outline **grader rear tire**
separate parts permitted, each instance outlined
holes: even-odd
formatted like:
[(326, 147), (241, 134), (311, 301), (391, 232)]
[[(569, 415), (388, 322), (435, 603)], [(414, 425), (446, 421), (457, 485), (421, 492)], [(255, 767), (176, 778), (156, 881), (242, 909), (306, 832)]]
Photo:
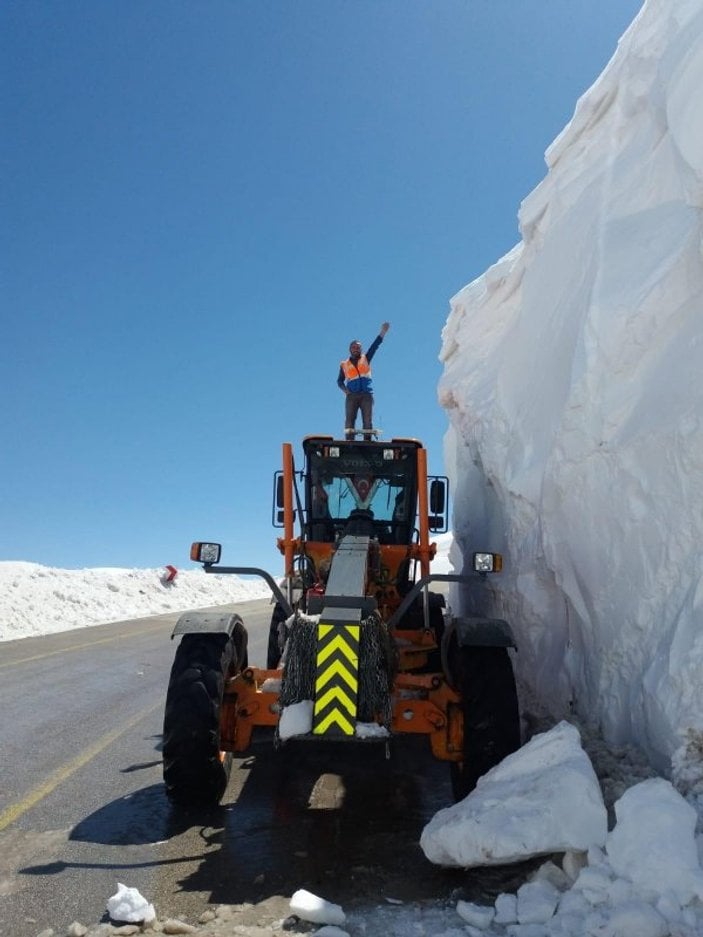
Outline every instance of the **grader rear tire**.
[(274, 608), (270, 625), (267, 649), (267, 669), (272, 670), (277, 669), (280, 663), (281, 658), (285, 642), (285, 633), (284, 624), (288, 616), (278, 601)]
[(220, 717), (225, 681), (235, 668), (236, 654), (232, 639), (226, 634), (185, 634), (177, 650), (171, 672), (165, 707), (163, 744), (163, 774), (167, 794), (171, 800), (181, 805), (216, 805), (222, 797), (228, 784), (233, 754), (220, 751)]
[(461, 800), (474, 789), (479, 778), (508, 755), (520, 747), (520, 726), (517, 693), (512, 665), (507, 649), (503, 647), (458, 647), (457, 651), (455, 683), (461, 693), (464, 722), (463, 762), (450, 764), (452, 789), (456, 801)]

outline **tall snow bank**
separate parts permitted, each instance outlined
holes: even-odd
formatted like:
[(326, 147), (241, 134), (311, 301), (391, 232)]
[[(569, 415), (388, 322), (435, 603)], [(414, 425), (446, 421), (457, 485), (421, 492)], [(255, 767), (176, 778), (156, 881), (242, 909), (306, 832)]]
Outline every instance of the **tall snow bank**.
[(641, 745), (660, 769), (666, 769), (684, 731), (695, 739), (703, 726), (703, 381), (703, 258), (701, 252), (703, 185), (703, 0), (648, 0), (601, 76), (579, 101), (572, 120), (547, 152), (548, 175), (520, 206), (521, 243), (454, 298), (443, 336), (440, 400), (450, 418), (445, 454), (455, 490), (454, 534), (467, 557), (472, 549), (498, 549), (506, 555), (505, 572), (492, 584), (494, 613), (510, 619), (518, 635), (517, 667), (554, 717), (574, 708), (585, 721), (600, 723), (609, 742)]

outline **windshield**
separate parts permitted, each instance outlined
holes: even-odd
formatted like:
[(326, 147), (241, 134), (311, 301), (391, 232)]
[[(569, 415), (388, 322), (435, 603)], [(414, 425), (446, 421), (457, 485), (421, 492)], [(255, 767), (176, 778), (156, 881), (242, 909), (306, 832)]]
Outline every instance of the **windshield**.
[(354, 509), (371, 510), (375, 521), (406, 520), (406, 510), (405, 501), (406, 487), (404, 479), (381, 479), (368, 475), (358, 473), (351, 476), (335, 477), (314, 482), (313, 517), (321, 510), (329, 512), (329, 516), (336, 520), (346, 519)]
[(308, 450), (308, 519), (314, 521), (325, 520), (334, 522), (337, 529), (355, 511), (370, 511), (376, 527), (396, 524), (412, 525), (415, 517), (416, 497), (416, 447), (407, 445), (367, 446), (332, 444)]

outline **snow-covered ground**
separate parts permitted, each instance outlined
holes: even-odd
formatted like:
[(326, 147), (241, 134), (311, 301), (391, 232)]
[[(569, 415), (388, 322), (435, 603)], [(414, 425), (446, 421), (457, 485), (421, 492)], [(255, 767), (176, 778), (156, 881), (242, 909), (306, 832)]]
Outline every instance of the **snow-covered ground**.
[[(443, 335), (441, 399), (451, 421), (445, 453), (455, 492), (455, 564), (476, 549), (500, 549), (507, 561), (500, 581), (493, 580), (496, 613), (512, 622), (520, 647), (516, 660), (528, 733), (525, 746), (488, 774), (465, 801), (437, 814), (424, 830), (421, 844), (431, 861), (463, 867), (557, 852), (516, 895), (502, 895), (491, 907), (390, 904), (344, 915), (318, 897), (297, 894), (292, 909), (324, 926), (318, 934), (549, 937), (690, 937), (703, 934), (703, 876), (700, 859), (703, 788), (703, 562), (703, 453), (700, 307), (703, 296), (703, 0), (648, 0), (603, 74), (578, 103), (574, 118), (547, 152), (548, 174), (519, 211), (523, 242), (456, 297)], [(198, 571), (182, 574), (172, 587), (161, 584), (158, 571), (56, 571), (25, 564), (0, 565), (0, 636), (5, 637), (246, 598), (231, 578), (218, 584)], [(201, 928), (212, 935), (239, 934), (225, 910)], [(583, 722), (581, 736), (564, 716)], [(644, 750), (661, 777), (635, 751)]]
[(118, 621), (175, 611), (205, 607), (270, 596), (270, 590), (261, 579), (242, 579), (233, 575), (205, 574), (202, 569), (178, 570), (173, 581), (168, 581), (169, 572), (166, 568), (146, 569), (107, 568), (89, 569), (56, 569), (28, 562), (0, 562), (0, 641), (51, 633), (114, 621)]

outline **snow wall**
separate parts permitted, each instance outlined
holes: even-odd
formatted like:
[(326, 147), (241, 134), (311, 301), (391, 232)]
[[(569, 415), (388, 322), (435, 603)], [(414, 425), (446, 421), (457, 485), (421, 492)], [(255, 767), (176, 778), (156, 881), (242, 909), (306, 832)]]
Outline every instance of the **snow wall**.
[[(546, 153), (548, 175), (520, 206), (521, 243), (455, 297), (442, 335), (440, 401), (451, 421), (445, 444), (446, 467), (454, 486), (454, 534), (466, 560), (476, 548), (503, 552), (505, 572), (488, 581), (493, 614), (509, 619), (519, 642), (515, 671), (543, 709), (557, 718), (572, 710), (616, 745), (631, 743), (643, 748), (660, 771), (703, 745), (703, 27), (703, 0), (647, 0), (602, 75), (578, 102), (572, 119)], [(466, 612), (476, 600), (468, 591), (461, 597)]]

